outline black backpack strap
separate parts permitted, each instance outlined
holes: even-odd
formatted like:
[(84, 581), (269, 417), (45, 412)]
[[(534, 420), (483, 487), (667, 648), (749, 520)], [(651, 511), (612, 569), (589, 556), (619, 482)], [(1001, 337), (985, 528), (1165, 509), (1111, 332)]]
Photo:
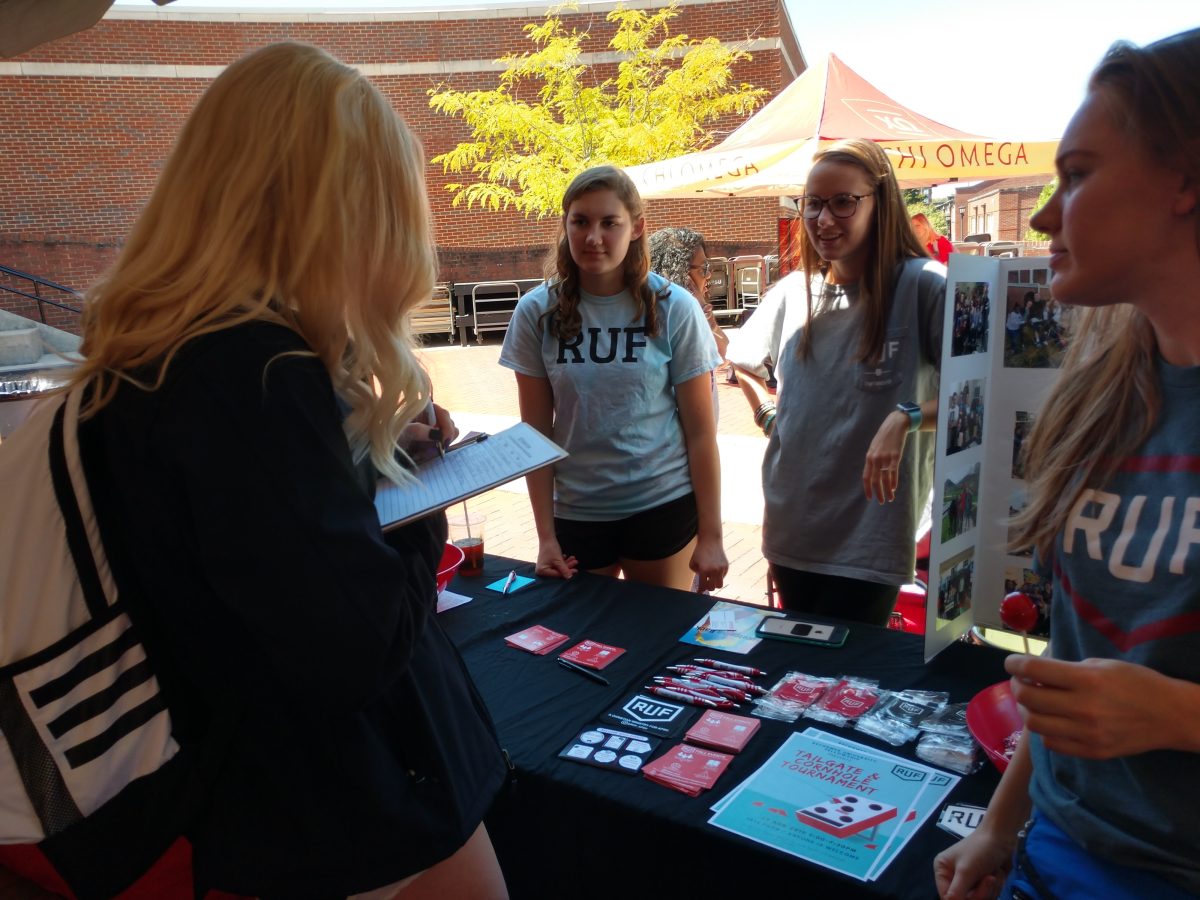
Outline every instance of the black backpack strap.
[[(56, 411), (49, 437), (49, 467), (56, 496), (65, 525), (67, 542), (75, 565), (87, 608), (92, 617), (99, 618), (106, 613), (109, 605), (88, 537), (75, 486), (71, 478), (66, 449), (66, 415), (70, 405), (72, 418), (77, 414), (77, 406), (71, 402), (74, 397), (69, 393)], [(75, 429), (71, 428), (71, 439), (75, 441)]]

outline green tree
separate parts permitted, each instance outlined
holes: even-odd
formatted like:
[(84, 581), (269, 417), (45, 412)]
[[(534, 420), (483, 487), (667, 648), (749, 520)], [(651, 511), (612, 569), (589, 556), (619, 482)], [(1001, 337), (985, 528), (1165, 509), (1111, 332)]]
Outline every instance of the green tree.
[(556, 214), (569, 181), (586, 168), (600, 164), (635, 165), (702, 149), (714, 141), (706, 127), (729, 114), (747, 115), (760, 104), (766, 91), (732, 79), (732, 65), (751, 56), (742, 49), (724, 47), (715, 37), (698, 40), (670, 32), (670, 22), (679, 14), (675, 4), (653, 13), (619, 6), (605, 17), (617, 27), (609, 46), (619, 59), (616, 76), (600, 80), (583, 58), (583, 46), (590, 34), (564, 26), (561, 11), (578, 7), (567, 4), (549, 10), (545, 21), (524, 26), (535, 50), (505, 55), (498, 86), (489, 90), (461, 91), (443, 87), (430, 90), (430, 106), (451, 117), (461, 117), (472, 129), (472, 138), (430, 160), (446, 173), (474, 175), (471, 181), (445, 185), (454, 195), (452, 203), (497, 210), (512, 207), (539, 218)]
[[(1054, 178), (1051, 182), (1044, 186), (1036, 203), (1036, 207), (1031, 216), (1041, 209), (1048, 201), (1056, 189), (1058, 184), (1057, 178)], [(1029, 226), (1026, 230), (1023, 239), (1029, 241), (1049, 241), (1049, 235), (1040, 232)]]

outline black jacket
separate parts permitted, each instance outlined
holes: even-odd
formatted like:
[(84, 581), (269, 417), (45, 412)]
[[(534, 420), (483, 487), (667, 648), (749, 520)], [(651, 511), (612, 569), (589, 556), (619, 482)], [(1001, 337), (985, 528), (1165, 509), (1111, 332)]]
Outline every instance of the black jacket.
[[(190, 832), (199, 884), (258, 897), (341, 897), (381, 886), (437, 863), (458, 848), (482, 820), (505, 777), (505, 764), (487, 713), (458, 654), (435, 618), (435, 570), (446, 535), (441, 514), (383, 535), (372, 502), (369, 465), (353, 463), (330, 378), (313, 356), (280, 356), (308, 349), (295, 333), (279, 325), (254, 322), (190, 341), (172, 362), (164, 385), (151, 393), (123, 383), (115, 400), (80, 427), (81, 446), (98, 520), (119, 588), (155, 660), (183, 748), (217, 758)], [(207, 746), (215, 720), (234, 721), (233, 738), (215, 751)]]

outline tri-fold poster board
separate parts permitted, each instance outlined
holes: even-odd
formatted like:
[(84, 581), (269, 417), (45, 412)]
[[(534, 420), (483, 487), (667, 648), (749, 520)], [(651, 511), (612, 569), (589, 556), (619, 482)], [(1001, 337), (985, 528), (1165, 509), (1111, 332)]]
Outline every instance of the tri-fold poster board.
[(949, 259), (944, 324), (927, 603), (925, 656), (928, 660), (974, 625), (1002, 628), (998, 607), (1007, 593), (1019, 589), (1032, 596), (1040, 611), (1034, 633), (1048, 634), (1050, 591), (1048, 582), (1035, 573), (1030, 553), (1009, 552), (1008, 518), (1026, 505), (1025, 483), (1019, 450), (1056, 376), (1073, 333), (1077, 310), (1057, 302), (1051, 295), (1048, 257), (993, 258), (954, 254)]

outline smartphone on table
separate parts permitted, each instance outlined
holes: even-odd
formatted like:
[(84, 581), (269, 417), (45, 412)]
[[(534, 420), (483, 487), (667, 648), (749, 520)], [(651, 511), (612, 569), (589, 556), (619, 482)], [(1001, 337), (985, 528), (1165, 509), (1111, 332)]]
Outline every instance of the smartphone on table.
[(839, 647), (844, 644), (848, 636), (848, 628), (843, 625), (781, 617), (764, 617), (757, 627), (755, 632), (761, 637), (822, 646)]

